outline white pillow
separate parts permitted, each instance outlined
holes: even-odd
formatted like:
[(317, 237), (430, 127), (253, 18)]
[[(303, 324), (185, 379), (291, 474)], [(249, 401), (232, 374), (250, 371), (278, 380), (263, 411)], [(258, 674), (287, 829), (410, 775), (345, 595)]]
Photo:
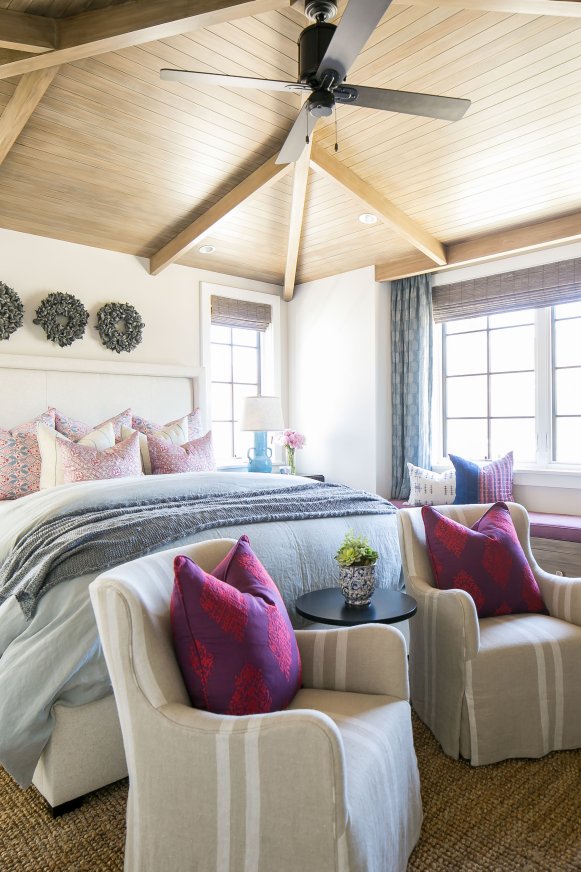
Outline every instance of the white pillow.
[[(64, 483), (64, 472), (56, 447), (56, 440), (72, 441), (55, 430), (39, 423), (37, 429), (37, 435), (41, 459), (40, 489), (44, 489)], [(115, 443), (115, 434), (112, 422), (107, 422), (79, 439), (76, 444), (93, 447), (100, 451), (113, 447)]]
[[(189, 441), (188, 416), (184, 416), (183, 418), (159, 428), (149, 434), (178, 446), (182, 445)], [(152, 467), (148, 444), (146, 435), (139, 431), (139, 442), (143, 472), (146, 474), (152, 474)], [(135, 431), (131, 428), (123, 426), (121, 432), (122, 439), (128, 439)]]
[(450, 504), (454, 502), (456, 491), (456, 482), (455, 469), (447, 470), (441, 473), (437, 473), (415, 466), (408, 461), (407, 465), (411, 484), (408, 506), (419, 506), (428, 505), (433, 506)]

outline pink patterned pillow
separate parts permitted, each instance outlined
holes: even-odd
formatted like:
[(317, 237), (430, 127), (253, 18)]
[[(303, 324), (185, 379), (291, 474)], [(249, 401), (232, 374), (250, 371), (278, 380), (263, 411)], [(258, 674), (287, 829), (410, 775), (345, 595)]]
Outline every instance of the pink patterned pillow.
[[(134, 415), (132, 419), (131, 427), (146, 435), (151, 435), (155, 436), (159, 430), (170, 427), (181, 422), (182, 418), (171, 421), (164, 425), (161, 425), (139, 416)], [(201, 412), (198, 407), (186, 416), (188, 425), (188, 439), (191, 440), (199, 438), (203, 435), (202, 428)]]
[(175, 579), (171, 602), (171, 622), (176, 654), (192, 704), (208, 711), (238, 716), (276, 711), (286, 707), (292, 700), (301, 685), (301, 662), (295, 635), (283, 601), (276, 586), (252, 550), (247, 536), (243, 536), (211, 574), (204, 571), (185, 555), (176, 557), (174, 563)]
[(507, 504), (497, 501), (470, 529), (429, 506), (421, 507), (428, 549), (436, 586), (442, 590), (461, 589), (472, 595), (480, 618), (528, 612), (547, 614), (539, 588), (520, 543)]
[(0, 500), (11, 500), (39, 490), (41, 465), (40, 451), (37, 438), (37, 425), (41, 423), (53, 429), (55, 425), (55, 414), (50, 410), (31, 421), (16, 427), (10, 430), (0, 429)]
[(59, 462), (62, 466), (64, 483), (107, 479), (142, 475), (141, 459), (138, 433), (134, 432), (129, 438), (108, 449), (101, 451), (91, 446), (80, 445), (73, 442), (58, 439), (55, 444)]
[(120, 442), (122, 438), (121, 432), (122, 426), (131, 427), (132, 414), (131, 409), (127, 409), (93, 427), (85, 423), (62, 414), (56, 409), (52, 408), (48, 410), (54, 412), (55, 420), (55, 430), (74, 442), (85, 436), (92, 431), (100, 428), (104, 425), (110, 423), (113, 425), (116, 442)]
[(200, 438), (192, 440), (180, 446), (173, 444), (169, 441), (148, 435), (147, 438), (152, 474), (164, 474), (188, 472), (199, 472), (214, 471), (216, 467), (212, 443), (212, 435), (210, 431)]

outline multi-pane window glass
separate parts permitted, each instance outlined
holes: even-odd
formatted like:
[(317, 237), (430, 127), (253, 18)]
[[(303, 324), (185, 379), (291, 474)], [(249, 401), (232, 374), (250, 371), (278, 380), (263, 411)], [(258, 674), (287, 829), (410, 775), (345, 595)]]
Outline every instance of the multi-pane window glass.
[(525, 310), (498, 315), (453, 321), (443, 325), (443, 454), (455, 453), (476, 459), (495, 458), (513, 449), (517, 462), (545, 465), (551, 461), (571, 465), (581, 465), (581, 301), (534, 310)]
[(218, 462), (225, 463), (229, 460), (246, 458), (248, 449), (253, 443), (253, 433), (239, 430), (244, 397), (256, 396), (260, 393), (261, 351), (261, 335), (259, 331), (213, 325), (211, 327), (210, 341), (211, 345), (211, 382), (212, 430), (214, 449)]
[(522, 462), (534, 462), (536, 452), (535, 393), (535, 314), (533, 309), (509, 313), (454, 321), (443, 325), (444, 404), (444, 452), (481, 459), (498, 457), (513, 449), (516, 459)]
[(581, 464), (581, 302), (552, 307), (553, 366), (553, 457), (556, 462)]

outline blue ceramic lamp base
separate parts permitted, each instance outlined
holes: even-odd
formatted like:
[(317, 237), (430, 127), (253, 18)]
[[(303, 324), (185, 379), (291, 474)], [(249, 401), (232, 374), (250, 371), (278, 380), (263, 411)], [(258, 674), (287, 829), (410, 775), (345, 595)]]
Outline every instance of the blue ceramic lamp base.
[(272, 472), (272, 460), (271, 462), (272, 450), (267, 445), (267, 431), (255, 431), (254, 436), (254, 447), (248, 450), (248, 457), (249, 461), (248, 468), (248, 472), (255, 472), (268, 473)]

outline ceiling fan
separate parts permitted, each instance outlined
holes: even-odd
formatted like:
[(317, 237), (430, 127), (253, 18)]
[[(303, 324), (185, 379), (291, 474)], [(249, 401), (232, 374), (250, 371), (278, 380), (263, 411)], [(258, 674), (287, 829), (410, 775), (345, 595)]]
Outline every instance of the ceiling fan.
[(471, 100), (346, 84), (345, 79), (350, 68), (393, 0), (350, 0), (338, 26), (329, 22), (337, 13), (337, 7), (332, 0), (305, 0), (305, 14), (315, 22), (303, 30), (299, 38), (299, 82), (293, 82), (224, 75), (174, 69), (161, 69), (161, 79), (182, 82), (203, 87), (253, 88), (272, 91), (311, 92), (301, 109), (278, 155), (276, 163), (292, 163), (299, 159), (319, 119), (332, 114), (337, 103), (453, 121), (461, 118), (470, 106)]

